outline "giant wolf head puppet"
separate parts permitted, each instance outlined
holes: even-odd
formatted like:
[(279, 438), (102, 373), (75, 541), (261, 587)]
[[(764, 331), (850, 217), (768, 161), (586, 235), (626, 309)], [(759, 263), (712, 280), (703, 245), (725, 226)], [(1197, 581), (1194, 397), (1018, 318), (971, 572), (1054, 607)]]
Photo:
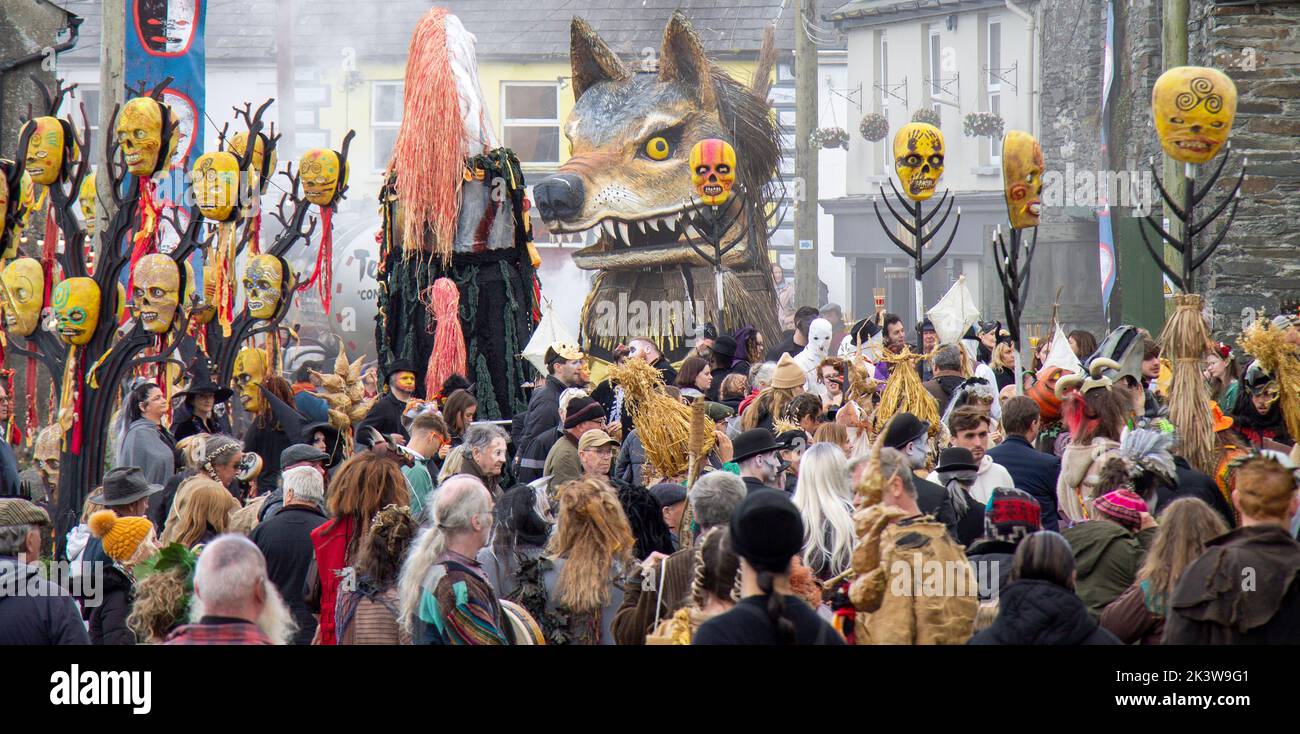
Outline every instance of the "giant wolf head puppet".
[[(743, 203), (735, 199), (728, 205), (745, 209), (723, 238), (723, 245), (737, 244), (723, 256), (726, 328), (755, 325), (771, 340), (779, 337), (775, 321), (775, 299), (767, 252), (769, 187), (779, 158), (778, 130), (766, 101), (774, 54), (770, 29), (750, 88), (741, 85), (707, 59), (700, 39), (679, 9), (665, 28), (657, 71), (629, 70), (583, 19), (574, 18), (571, 28), (571, 63), (575, 107), (562, 128), (571, 145), (571, 157), (556, 174), (533, 186), (539, 212), (553, 232), (597, 231), (596, 243), (572, 255), (578, 268), (599, 271), (583, 311), (583, 333), (589, 352), (606, 357), (615, 345), (638, 335), (654, 337), (670, 357), (677, 357), (691, 345), (682, 330), (692, 328), (695, 314), (715, 314), (713, 279), (707, 262), (688, 246), (687, 229), (702, 223), (690, 213), (694, 192), (689, 161), (692, 148), (699, 140), (722, 138), (735, 148), (738, 184), (745, 192)], [(658, 320), (652, 312), (643, 329), (631, 319), (609, 319), (609, 303), (677, 304), (674, 314)]]

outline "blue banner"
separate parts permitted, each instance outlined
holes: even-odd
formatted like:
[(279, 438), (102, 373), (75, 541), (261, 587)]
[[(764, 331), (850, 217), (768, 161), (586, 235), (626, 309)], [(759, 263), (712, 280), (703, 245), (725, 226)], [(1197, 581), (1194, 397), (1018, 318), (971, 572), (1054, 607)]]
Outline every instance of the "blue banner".
[[(1099, 261), (1104, 312), (1108, 315), (1111, 296), (1116, 280), (1117, 262), (1107, 190), (1105, 185), (1097, 185), (1101, 208), (1098, 214), (1099, 238)], [(1113, 2), (1107, 2), (1106, 30), (1103, 60), (1103, 82), (1100, 121), (1100, 143), (1102, 168), (1109, 169), (1108, 132), (1109, 121), (1107, 109), (1114, 77), (1115, 62), (1114, 31), (1114, 11)]]
[[(179, 120), (175, 150), (170, 166), (184, 173), (193, 160), (203, 153), (205, 89), (205, 26), (206, 0), (115, 0), (126, 4), (124, 59), (124, 78), (128, 89), (143, 84), (147, 92), (167, 77), (174, 79), (164, 91), (164, 100)], [(175, 175), (159, 184), (159, 197), (179, 201), (185, 175)]]

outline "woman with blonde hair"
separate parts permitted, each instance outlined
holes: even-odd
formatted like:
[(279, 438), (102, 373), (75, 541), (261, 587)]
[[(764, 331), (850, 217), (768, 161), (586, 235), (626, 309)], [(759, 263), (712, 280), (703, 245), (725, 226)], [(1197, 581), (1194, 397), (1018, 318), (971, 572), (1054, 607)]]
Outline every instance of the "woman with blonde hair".
[(231, 513), (240, 508), (239, 502), (222, 486), (214, 482), (207, 482), (197, 485), (189, 495), (188, 499), (180, 513), (172, 540), (190, 549), (198, 545), (206, 543), (228, 530)]
[(853, 519), (853, 494), (847, 460), (840, 446), (827, 443), (814, 443), (803, 455), (797, 484), (793, 499), (803, 521), (804, 529), (803, 562), (823, 581), (839, 576), (849, 566), (856, 537)]
[(604, 480), (592, 476), (560, 485), (557, 496), (559, 508), (557, 525), (549, 540), (541, 569), (541, 581), (547, 598), (542, 623), (550, 644), (615, 644), (611, 629), (613, 617), (623, 601), (622, 581), (626, 571), (634, 565), (635, 539), (614, 488)]
[(1203, 553), (1209, 541), (1226, 533), (1229, 529), (1221, 516), (1202, 500), (1195, 498), (1182, 498), (1171, 502), (1161, 515), (1159, 530), (1132, 585), (1105, 608), (1100, 617), (1100, 624), (1125, 643), (1160, 644), (1163, 636), (1167, 603), (1184, 570)]
[(647, 636), (646, 644), (689, 645), (700, 625), (708, 620), (733, 608), (739, 597), (739, 558), (727, 542), (728, 529), (722, 525), (710, 528), (694, 546), (695, 570), (687, 603), (670, 618), (662, 621), (653, 633)]
[(841, 424), (833, 422), (827, 422), (819, 425), (813, 435), (813, 443), (830, 443), (839, 447), (844, 451), (846, 459), (850, 457), (853, 451), (853, 445), (847, 427)]

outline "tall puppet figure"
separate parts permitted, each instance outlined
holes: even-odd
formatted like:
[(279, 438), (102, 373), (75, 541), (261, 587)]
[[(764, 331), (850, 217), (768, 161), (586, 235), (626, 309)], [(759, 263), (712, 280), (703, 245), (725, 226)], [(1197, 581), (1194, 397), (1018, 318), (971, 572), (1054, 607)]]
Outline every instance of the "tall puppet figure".
[[(539, 317), (534, 255), (522, 171), (514, 153), (498, 144), (477, 77), (474, 38), (446, 9), (434, 8), (423, 17), (412, 36), (406, 70), (403, 121), (388, 169), (389, 179), (381, 194), (383, 220), (376, 343), (385, 373), (393, 374), (393, 365), (405, 362), (405, 371), (428, 376), (439, 371), (427, 369), (441, 325), (437, 316), (439, 303), (451, 303), (450, 293), (434, 291), (435, 281), (446, 277), (459, 292), (458, 315), (465, 342), (465, 364), (458, 368), (473, 385), (481, 419), (501, 419), (522, 412), (527, 406), (522, 386), (533, 374), (519, 357)], [(415, 391), (431, 396), (441, 386), (426, 384)]]

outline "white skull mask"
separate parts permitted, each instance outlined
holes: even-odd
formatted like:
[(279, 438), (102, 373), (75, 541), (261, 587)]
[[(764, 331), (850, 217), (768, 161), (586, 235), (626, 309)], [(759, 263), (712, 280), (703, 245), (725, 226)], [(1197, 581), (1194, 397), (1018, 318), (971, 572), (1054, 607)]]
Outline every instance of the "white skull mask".
[(817, 318), (810, 323), (807, 348), (820, 360), (828, 357), (833, 328), (827, 319)]

